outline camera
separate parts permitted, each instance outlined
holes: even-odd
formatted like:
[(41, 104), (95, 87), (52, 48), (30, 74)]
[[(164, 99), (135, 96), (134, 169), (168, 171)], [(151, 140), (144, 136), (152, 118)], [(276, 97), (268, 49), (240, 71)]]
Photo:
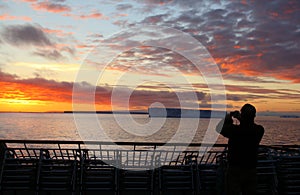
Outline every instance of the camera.
[(239, 120), (241, 120), (241, 115), (239, 111), (232, 111), (234, 112), (230, 112), (230, 117), (233, 117)]

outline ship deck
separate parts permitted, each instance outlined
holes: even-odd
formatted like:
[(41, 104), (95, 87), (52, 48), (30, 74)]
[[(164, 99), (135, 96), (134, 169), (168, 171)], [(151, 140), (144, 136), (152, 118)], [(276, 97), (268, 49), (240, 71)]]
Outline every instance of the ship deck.
[[(0, 140), (0, 153), (1, 157), (0, 164), (0, 191), (6, 194), (47, 194), (51, 193), (88, 194), (95, 194), (101, 192), (105, 194), (222, 194), (224, 190), (224, 181), (227, 162), (227, 144), (173, 143), (133, 142), (122, 142), (74, 141), (40, 140)], [(300, 194), (300, 146), (294, 145), (281, 145), (265, 146), (261, 145), (259, 149), (259, 159), (257, 169), (257, 177), (258, 181), (257, 190), (258, 194)]]

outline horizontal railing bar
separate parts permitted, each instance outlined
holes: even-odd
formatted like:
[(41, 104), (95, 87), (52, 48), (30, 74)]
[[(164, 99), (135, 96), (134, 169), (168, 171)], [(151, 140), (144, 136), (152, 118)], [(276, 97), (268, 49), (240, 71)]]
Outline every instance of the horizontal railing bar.
[(95, 144), (108, 145), (118, 145), (147, 146), (196, 146), (207, 146), (224, 147), (228, 145), (226, 144), (219, 144), (199, 143), (174, 143), (154, 142), (119, 142), (99, 141), (78, 141), (58, 140), (16, 140), (6, 139), (4, 140), (0, 140), (0, 142), (8, 143), (33, 144), (80, 144), (84, 145), (85, 144), (91, 145)]
[[(228, 145), (226, 144), (222, 144), (216, 143), (218, 144), (204, 143), (178, 143), (172, 142), (174, 143), (154, 142), (119, 142), (99, 141), (82, 141), (56, 140), (22, 140), (4, 139), (0, 139), (0, 142), (5, 143), (26, 144), (63, 144), (84, 145), (117, 145), (138, 146), (155, 146), (153, 147), (160, 146), (179, 146), (200, 147), (225, 147)], [(277, 149), (284, 148), (282, 149), (291, 148), (300, 148), (300, 145), (295, 145), (297, 144), (291, 145), (286, 144), (280, 145), (276, 144), (274, 145), (260, 145), (260, 147), (272, 148)]]

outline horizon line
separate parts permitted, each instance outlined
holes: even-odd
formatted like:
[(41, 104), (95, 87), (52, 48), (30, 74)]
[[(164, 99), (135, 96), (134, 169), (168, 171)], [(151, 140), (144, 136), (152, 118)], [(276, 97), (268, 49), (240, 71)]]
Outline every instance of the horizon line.
[[(119, 110), (115, 111), (107, 110), (98, 110), (94, 111), (84, 110), (75, 111), (71, 110), (65, 110), (63, 111), (0, 111), (0, 113), (60, 113), (64, 114), (73, 113), (97, 113), (101, 114), (101, 113), (105, 114), (114, 113), (136, 113), (145, 114), (149, 114), (148, 110)], [(282, 114), (291, 113), (298, 115), (300, 115), (300, 111), (258, 111), (257, 114), (268, 115), (278, 115)], [(228, 112), (230, 111), (225, 111)]]

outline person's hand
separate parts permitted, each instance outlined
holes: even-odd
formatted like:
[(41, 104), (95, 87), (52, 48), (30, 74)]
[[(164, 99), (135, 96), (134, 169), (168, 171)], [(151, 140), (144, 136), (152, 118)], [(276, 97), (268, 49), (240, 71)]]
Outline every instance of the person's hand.
[(237, 125), (241, 124), (240, 123), (241, 115), (239, 111), (232, 111), (234, 112), (230, 112), (230, 115), (233, 122), (232, 124)]

